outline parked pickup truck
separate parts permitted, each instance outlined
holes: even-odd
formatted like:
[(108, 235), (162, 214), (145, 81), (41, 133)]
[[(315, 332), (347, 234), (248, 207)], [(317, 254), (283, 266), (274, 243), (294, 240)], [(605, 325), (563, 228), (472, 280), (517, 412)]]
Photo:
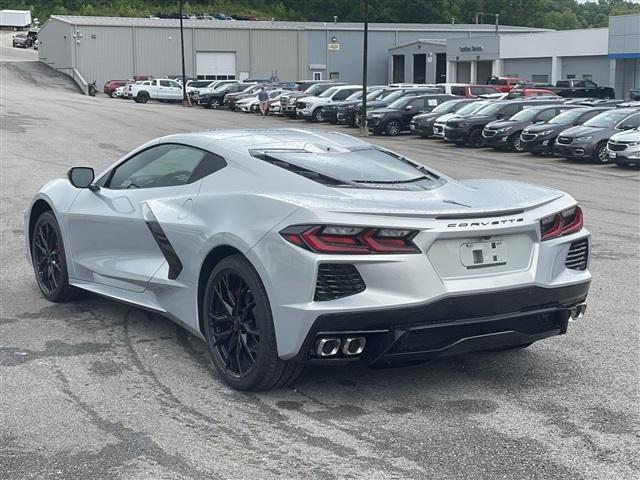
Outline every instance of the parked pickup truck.
[(183, 90), (181, 85), (176, 81), (168, 79), (155, 79), (152, 80), (136, 83), (131, 86), (130, 96), (138, 103), (145, 103), (151, 99), (154, 99), (164, 101), (181, 101), (183, 98)]
[(585, 98), (615, 98), (615, 92), (613, 88), (600, 86), (589, 80), (567, 79), (557, 81), (555, 87), (543, 87), (563, 97), (568, 98), (584, 97)]

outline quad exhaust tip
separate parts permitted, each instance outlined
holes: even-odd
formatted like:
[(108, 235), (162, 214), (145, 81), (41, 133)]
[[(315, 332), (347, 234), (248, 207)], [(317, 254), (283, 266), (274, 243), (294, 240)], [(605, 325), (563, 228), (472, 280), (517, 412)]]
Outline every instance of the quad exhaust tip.
[(585, 302), (574, 307), (570, 310), (570, 321), (581, 319), (584, 315), (586, 311), (587, 305)]
[(366, 342), (366, 337), (348, 337), (344, 339), (333, 337), (327, 337), (319, 339), (316, 349), (316, 353), (318, 357), (332, 357), (337, 355), (341, 352), (345, 356), (354, 356), (359, 355), (363, 352)]

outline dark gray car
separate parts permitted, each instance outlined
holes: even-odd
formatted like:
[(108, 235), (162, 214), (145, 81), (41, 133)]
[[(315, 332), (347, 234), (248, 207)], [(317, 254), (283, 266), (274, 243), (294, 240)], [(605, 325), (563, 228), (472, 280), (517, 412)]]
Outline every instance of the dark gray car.
[(520, 142), (523, 149), (533, 154), (551, 154), (557, 137), (561, 132), (571, 127), (581, 125), (587, 121), (603, 112), (611, 109), (611, 107), (582, 107), (566, 111), (558, 115), (547, 122), (534, 124), (524, 129), (521, 135)]
[(520, 138), (523, 130), (531, 125), (546, 122), (550, 120), (564, 111), (579, 108), (573, 105), (560, 105), (538, 105), (529, 107), (524, 109), (507, 119), (498, 120), (490, 123), (485, 126), (482, 133), (485, 146), (500, 149), (505, 149), (519, 152), (525, 151)]
[(630, 130), (640, 126), (640, 108), (622, 108), (607, 111), (600, 114), (580, 126), (570, 128), (562, 132), (558, 137), (552, 153), (566, 158), (581, 159), (591, 159), (598, 162), (605, 163), (610, 162), (606, 147), (608, 139), (615, 133), (625, 130)]

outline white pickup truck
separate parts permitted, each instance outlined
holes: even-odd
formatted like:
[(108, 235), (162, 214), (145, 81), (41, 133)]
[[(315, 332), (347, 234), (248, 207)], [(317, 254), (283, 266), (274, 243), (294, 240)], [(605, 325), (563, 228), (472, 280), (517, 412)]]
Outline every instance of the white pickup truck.
[(137, 82), (131, 86), (129, 96), (134, 99), (137, 103), (145, 103), (151, 99), (163, 101), (181, 101), (183, 98), (183, 90), (181, 84), (175, 81), (168, 79), (155, 79), (141, 82)]

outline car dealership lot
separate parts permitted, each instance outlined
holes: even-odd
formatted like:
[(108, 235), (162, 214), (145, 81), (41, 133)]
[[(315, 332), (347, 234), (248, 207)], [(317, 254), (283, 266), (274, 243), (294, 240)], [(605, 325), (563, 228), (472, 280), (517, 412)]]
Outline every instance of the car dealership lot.
[[(0, 478), (121, 478), (125, 479), (196, 478), (564, 478), (637, 478), (640, 469), (637, 458), (638, 282), (639, 170), (479, 149), (465, 149), (411, 136), (371, 138), (373, 142), (388, 147), (452, 176), (515, 179), (557, 187), (575, 196), (585, 211), (587, 227), (593, 235), (592, 285), (586, 318), (571, 325), (567, 335), (542, 341), (523, 351), (464, 355), (409, 368), (375, 371), (359, 368), (314, 368), (293, 388), (253, 394), (234, 392), (220, 382), (208, 360), (205, 344), (166, 320), (96, 296), (68, 305), (54, 305), (43, 300), (23, 253), (22, 214), (35, 190), (45, 181), (64, 175), (71, 165), (88, 165), (100, 170), (137, 145), (164, 134), (210, 128), (310, 126), (304, 122), (155, 103), (144, 104), (80, 95), (66, 79), (33, 62), (1, 64), (2, 145), (1, 183), (2, 253), (0, 343)], [(355, 133), (352, 129), (322, 125), (313, 127)]]

